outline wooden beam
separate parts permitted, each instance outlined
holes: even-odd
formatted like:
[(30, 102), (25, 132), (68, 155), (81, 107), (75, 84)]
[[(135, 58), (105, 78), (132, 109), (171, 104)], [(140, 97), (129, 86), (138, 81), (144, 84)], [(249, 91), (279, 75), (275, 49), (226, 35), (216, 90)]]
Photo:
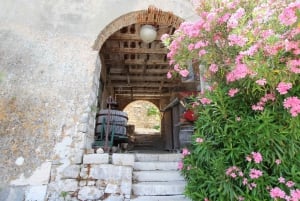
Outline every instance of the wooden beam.
[[(146, 73), (149, 74), (167, 74), (167, 73), (169, 69), (146, 69)], [(120, 67), (118, 68), (110, 68), (110, 74), (125, 74), (126, 72), (126, 70), (124, 68)], [(129, 68), (129, 73), (134, 74), (142, 74), (144, 72), (143, 69), (131, 68)]]
[[(167, 79), (166, 76), (151, 76), (143, 75), (145, 76), (130, 75), (129, 78), (132, 81), (160, 81), (164, 79), (168, 80)], [(117, 75), (110, 75), (110, 79), (113, 80), (123, 81), (127, 81), (128, 79), (128, 77), (127, 76)], [(112, 82), (114, 81), (110, 81)]]
[(114, 47), (110, 48), (105, 48), (104, 52), (105, 51), (111, 53), (116, 53), (139, 54), (167, 54), (168, 52), (169, 51), (165, 48), (125, 48)]
[(123, 61), (123, 60), (110, 59), (106, 59), (105, 58), (104, 63), (109, 64), (113, 64), (118, 65), (122, 64), (129, 65), (145, 65), (143, 64), (150, 65), (158, 65), (169, 66), (169, 62), (167, 61), (156, 59), (152, 59), (145, 62), (144, 59), (127, 59)]
[[(148, 83), (131, 83), (130, 85), (126, 85), (128, 84), (121, 82), (123, 83), (119, 82), (114, 82), (110, 84), (112, 85), (112, 86), (116, 88), (122, 88), (139, 87), (155, 87), (157, 88), (161, 86), (162, 85), (158, 82)], [(176, 87), (181, 83), (165, 83), (164, 82), (163, 87), (168, 88), (172, 88)]]

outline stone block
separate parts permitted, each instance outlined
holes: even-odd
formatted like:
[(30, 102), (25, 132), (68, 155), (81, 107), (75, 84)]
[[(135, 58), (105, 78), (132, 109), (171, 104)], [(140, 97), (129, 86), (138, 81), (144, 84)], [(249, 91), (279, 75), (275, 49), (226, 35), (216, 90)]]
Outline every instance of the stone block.
[(95, 186), (96, 182), (94, 181), (87, 181), (87, 186)]
[(72, 164), (81, 164), (83, 159), (83, 155), (84, 151), (80, 149), (75, 152), (77, 153), (73, 153), (71, 157), (70, 158)]
[(69, 165), (71, 166), (67, 166), (63, 171), (62, 174), (62, 178), (73, 179), (75, 179), (79, 177), (80, 169), (80, 165)]
[(106, 201), (124, 201), (124, 197), (121, 195), (111, 195), (105, 199), (103, 200)]
[(126, 181), (131, 181), (132, 179), (132, 167), (126, 166), (117, 166), (110, 164), (104, 164), (100, 165), (95, 165), (91, 166), (90, 173), (89, 177), (92, 179), (101, 179), (105, 181), (111, 181), (120, 182), (125, 180)]
[(133, 154), (120, 154), (116, 153), (112, 155), (112, 164), (116, 165), (125, 166), (129, 166), (133, 167), (134, 165), (135, 158)]
[(65, 179), (67, 180), (62, 180), (60, 184), (60, 188), (62, 192), (63, 191), (67, 192), (72, 191), (72, 192), (77, 190), (78, 188), (78, 181), (74, 179)]
[(80, 125), (79, 123), (78, 130), (79, 131), (85, 133), (88, 131), (88, 127), (87, 123), (81, 123)]
[(30, 200), (39, 201), (44, 201), (46, 197), (47, 189), (47, 185), (41, 185), (39, 186), (30, 186), (26, 188), (25, 195), (25, 200), (29, 200), (32, 201)]
[(104, 192), (100, 190), (93, 186), (88, 186), (81, 188), (78, 193), (78, 198), (81, 200), (96, 200), (103, 196)]
[(107, 164), (109, 161), (109, 157), (108, 153), (104, 153), (106, 154), (87, 154), (83, 156), (83, 164)]
[(120, 193), (120, 190), (117, 184), (109, 183), (106, 187), (104, 192), (107, 193), (113, 194), (117, 194)]

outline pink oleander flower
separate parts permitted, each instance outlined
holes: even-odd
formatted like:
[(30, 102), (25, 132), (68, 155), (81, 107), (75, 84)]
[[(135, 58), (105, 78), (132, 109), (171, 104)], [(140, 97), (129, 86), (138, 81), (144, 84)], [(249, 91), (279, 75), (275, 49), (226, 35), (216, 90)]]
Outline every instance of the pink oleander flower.
[(227, 82), (231, 82), (244, 78), (249, 74), (249, 70), (246, 64), (237, 64), (235, 68), (236, 69), (234, 69), (226, 75)]
[(265, 78), (261, 79), (260, 79), (256, 81), (257, 84), (261, 86), (264, 86), (267, 82)]
[(292, 83), (290, 83), (280, 82), (277, 87), (276, 89), (279, 93), (283, 95), (283, 94), (287, 94), (288, 90), (292, 88)]
[(248, 179), (247, 178), (243, 178), (243, 183), (242, 181), (243, 185), (247, 185), (248, 183)]
[(291, 110), (289, 111), (293, 117), (299, 116), (297, 115), (300, 114), (300, 99), (297, 97), (289, 97), (285, 99), (284, 100), (284, 104), (283, 102), (284, 108)]
[(256, 179), (262, 176), (263, 172), (259, 170), (255, 169), (251, 169), (249, 175), (251, 179)]
[(238, 200), (241, 201), (245, 200), (245, 198), (241, 196), (240, 197), (239, 195)]
[(182, 69), (184, 70), (180, 70), (179, 73), (182, 77), (187, 77), (189, 73), (190, 72), (186, 69)]
[(218, 66), (215, 64), (211, 64), (209, 68), (209, 72), (210, 71), (214, 73), (216, 73), (218, 70)]
[(291, 196), (291, 200), (294, 201), (299, 201), (300, 199), (300, 189), (295, 189), (297, 190), (291, 190), (291, 194), (290, 192)]
[(230, 89), (228, 93), (228, 94), (230, 97), (234, 97), (237, 92), (238, 94), (239, 90), (240, 89), (235, 88), (234, 89)]
[(281, 164), (281, 160), (280, 159), (276, 159), (275, 162), (277, 165)]
[(279, 183), (285, 183), (285, 178), (281, 177), (279, 177), (278, 180)]
[(171, 79), (172, 77), (172, 75), (170, 71), (168, 71), (167, 76), (168, 79)]
[(183, 148), (182, 151), (182, 155), (185, 156), (190, 154), (189, 150), (187, 148)]
[(184, 166), (183, 162), (181, 161), (179, 161), (178, 164), (177, 168), (180, 170), (182, 170)]
[(194, 44), (189, 44), (188, 47), (189, 52), (190, 51), (194, 50), (195, 46)]
[(270, 196), (275, 199), (278, 198), (283, 198), (281, 199), (285, 198), (285, 194), (286, 196), (285, 192), (278, 187), (274, 187), (276, 188), (272, 188), (270, 191)]
[(167, 41), (166, 40), (170, 39), (170, 35), (168, 34), (163, 34), (160, 39), (163, 41)]
[(237, 116), (236, 119), (236, 121), (239, 121), (237, 122), (241, 121), (241, 117)]
[(202, 50), (199, 50), (198, 54), (200, 57), (206, 54), (206, 50), (204, 49), (200, 49)]
[(287, 181), (286, 184), (286, 186), (290, 188), (294, 186), (296, 184), (292, 181)]
[(203, 138), (196, 138), (195, 142), (196, 141), (198, 143), (202, 143), (204, 141)]
[(258, 164), (259, 163), (263, 160), (262, 155), (258, 152), (252, 152), (252, 157), (254, 160), (254, 162)]
[(200, 99), (199, 99), (202, 104), (205, 105), (209, 104), (213, 101), (207, 98), (202, 98)]
[(295, 11), (296, 10), (290, 7), (288, 7), (279, 15), (279, 19), (281, 23), (287, 26), (294, 24), (297, 20), (297, 16)]
[(264, 107), (262, 106), (256, 105), (252, 105), (252, 110), (255, 111), (263, 111), (264, 109)]
[(245, 45), (248, 40), (247, 38), (234, 34), (232, 34), (228, 36), (229, 44), (229, 46), (233, 46), (236, 45), (242, 47)]
[(300, 74), (300, 59), (296, 60), (290, 60), (287, 65), (288, 65), (290, 71), (296, 74)]

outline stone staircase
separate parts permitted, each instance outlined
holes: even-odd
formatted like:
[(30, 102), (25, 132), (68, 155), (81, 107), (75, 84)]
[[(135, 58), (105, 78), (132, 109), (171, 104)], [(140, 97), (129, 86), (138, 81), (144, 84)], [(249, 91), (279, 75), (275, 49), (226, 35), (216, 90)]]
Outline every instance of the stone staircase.
[(190, 201), (183, 194), (186, 183), (177, 168), (179, 159), (180, 161), (181, 154), (148, 154), (136, 153), (135, 156), (135, 163), (133, 173), (133, 185), (132, 183), (133, 195), (131, 201)]

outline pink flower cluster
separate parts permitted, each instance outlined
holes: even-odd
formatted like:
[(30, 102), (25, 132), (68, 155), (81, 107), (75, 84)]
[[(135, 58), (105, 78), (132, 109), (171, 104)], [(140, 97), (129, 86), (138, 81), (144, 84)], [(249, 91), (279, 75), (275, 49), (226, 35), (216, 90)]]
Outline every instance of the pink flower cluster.
[(297, 22), (297, 17), (296, 12), (297, 8), (299, 11), (300, 7), (300, 3), (299, 1), (295, 1), (294, 3), (289, 4), (287, 8), (279, 15), (279, 19), (281, 23), (287, 26), (291, 25)]
[(289, 97), (285, 99), (284, 100), (284, 108), (289, 109), (289, 111), (293, 117), (299, 116), (297, 115), (300, 114), (300, 99), (297, 97)]
[(256, 83), (261, 86), (264, 86), (267, 82), (265, 78), (263, 78), (258, 80), (257, 79)]
[(199, 99), (202, 104), (205, 105), (209, 104), (213, 101), (207, 98), (201, 98)]
[(251, 169), (249, 175), (250, 178), (252, 179), (256, 179), (262, 176), (263, 174), (263, 172), (259, 170), (255, 169)]
[(204, 142), (203, 138), (196, 138), (196, 140), (194, 140), (198, 143), (200, 143)]
[(280, 188), (279, 187), (275, 187), (270, 190), (270, 194), (271, 198), (275, 199), (275, 200), (279, 199), (283, 199), (287, 201), (300, 201), (300, 189), (296, 189), (290, 190), (290, 195), (286, 194), (286, 192)]
[(182, 151), (182, 155), (185, 156), (190, 155), (190, 151), (186, 148), (183, 148)]
[(239, 90), (240, 89), (235, 88), (234, 89), (230, 89), (228, 93), (228, 94), (230, 97), (234, 97), (237, 92), (238, 94)]
[(252, 152), (251, 155), (246, 156), (246, 160), (249, 162), (253, 161), (251, 160), (253, 159), (255, 163), (259, 164), (260, 163), (261, 163), (263, 159), (262, 155), (258, 152)]
[(226, 171), (226, 175), (232, 178), (243, 177), (244, 173), (243, 175), (243, 172), (240, 170), (241, 169), (235, 166), (233, 166), (229, 167)]
[(226, 75), (227, 82), (230, 83), (228, 82), (233, 82), (241, 79), (246, 77), (246, 76), (251, 73), (250, 72), (246, 64), (237, 64), (233, 70)]
[(292, 88), (292, 83), (280, 82), (277, 87), (276, 89), (281, 95), (286, 94), (287, 94), (288, 90)]
[(271, 101), (275, 101), (275, 95), (273, 94), (265, 94), (256, 105), (252, 105), (252, 110), (257, 111), (263, 111), (264, 109), (265, 104), (270, 100)]
[(290, 71), (296, 74), (300, 74), (300, 59), (296, 60), (291, 60), (288, 62), (288, 66)]

